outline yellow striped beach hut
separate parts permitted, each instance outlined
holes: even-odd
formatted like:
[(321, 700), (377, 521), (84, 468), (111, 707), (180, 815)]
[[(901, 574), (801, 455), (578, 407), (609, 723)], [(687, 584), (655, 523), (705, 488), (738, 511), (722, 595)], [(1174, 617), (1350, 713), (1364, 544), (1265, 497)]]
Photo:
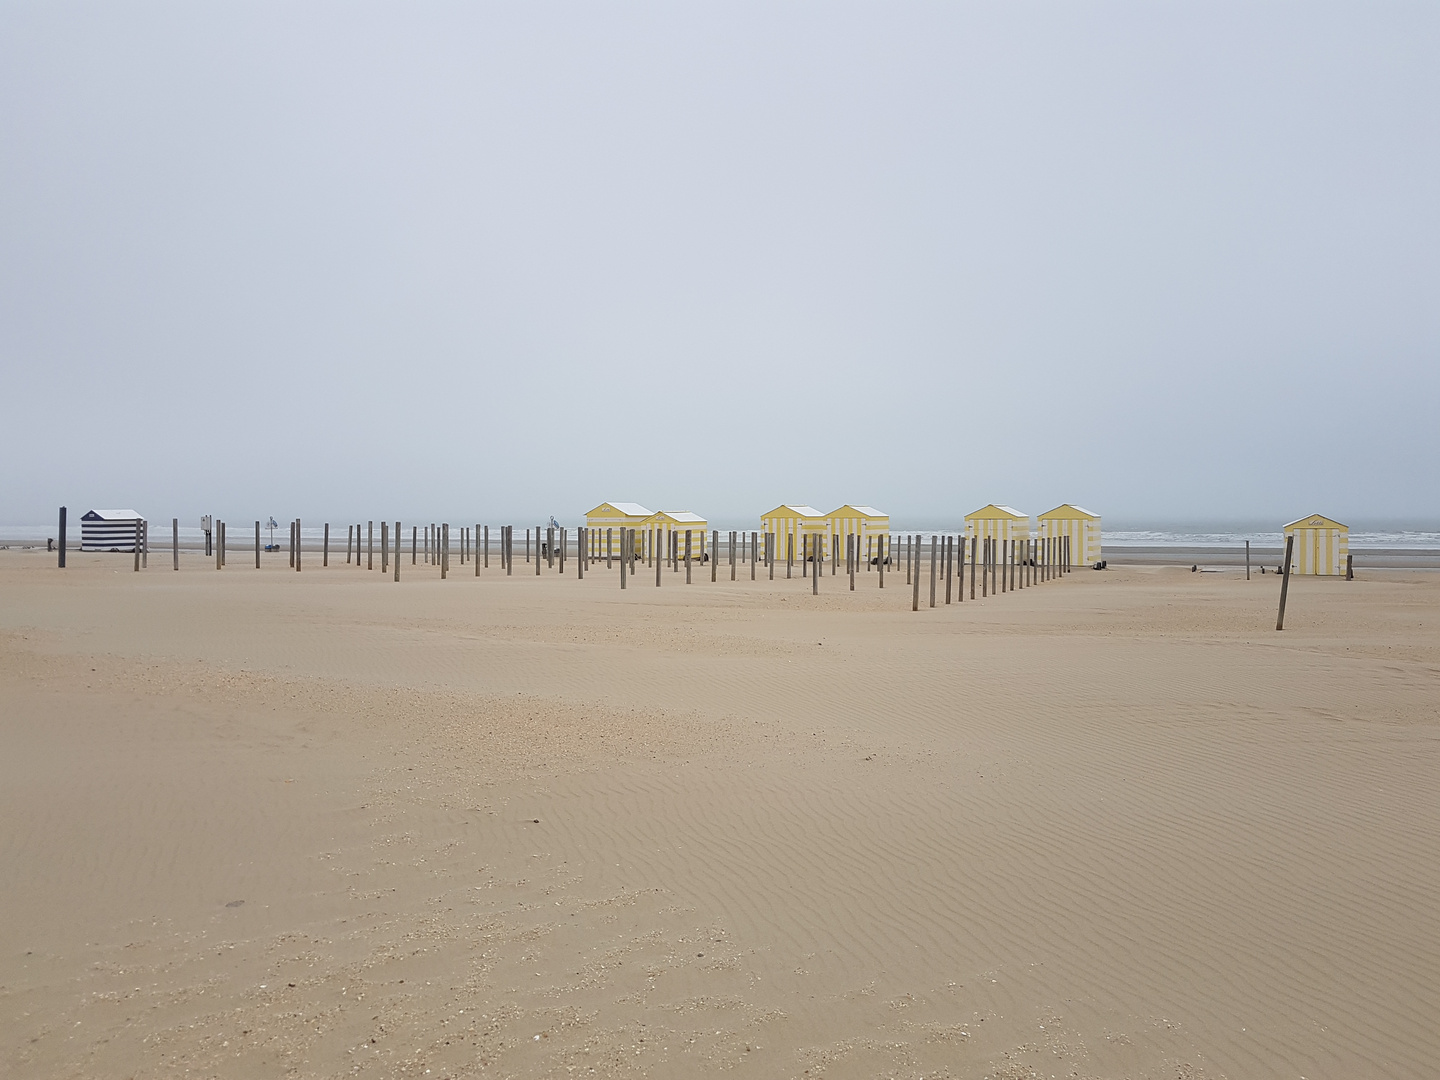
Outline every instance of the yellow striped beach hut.
[(887, 514), (871, 506), (846, 504), (832, 511), (828, 516), (828, 531), (832, 551), (837, 558), (844, 556), (847, 535), (858, 535), (858, 552), (861, 559), (869, 558), (876, 537), (884, 537), (888, 548), (890, 520)]
[(1039, 535), (1043, 538), (1069, 538), (1069, 551), (1070, 565), (1079, 567), (1092, 566), (1102, 559), (1101, 520), (1099, 515), (1072, 504), (1064, 504), (1038, 516)]
[(1028, 515), (1006, 505), (991, 504), (965, 515), (965, 536), (972, 545), (978, 540), (992, 539), (1003, 540), (1025, 540), (1030, 538), (1030, 519)]
[(761, 516), (762, 531), (775, 534), (774, 557), (782, 563), (786, 558), (787, 536), (793, 545), (793, 557), (798, 563), (806, 549), (806, 537), (815, 537), (823, 544), (828, 526), (827, 516), (812, 506), (784, 504)]
[[(606, 528), (640, 528), (654, 513), (638, 503), (626, 502), (605, 502), (587, 512), (586, 519), (590, 540), (590, 556), (596, 558), (604, 555)], [(619, 537), (617, 532), (612, 539), (615, 551), (619, 550)]]
[(1348, 526), (1317, 514), (1287, 524), (1282, 528), (1286, 537), (1295, 537), (1292, 559), (1292, 572), (1300, 574), (1335, 576), (1344, 574), (1348, 553)]
[[(691, 512), (655, 512), (644, 521), (643, 528), (646, 538), (644, 543), (649, 544), (654, 530), (658, 529), (662, 537), (673, 532), (678, 538), (675, 552), (677, 559), (684, 559), (684, 536), (687, 530), (692, 533), (691, 560), (699, 561), (708, 541), (706, 533), (708, 522), (703, 517)], [(663, 555), (668, 550), (662, 538), (658, 551)], [(642, 545), (642, 557), (647, 549)]]

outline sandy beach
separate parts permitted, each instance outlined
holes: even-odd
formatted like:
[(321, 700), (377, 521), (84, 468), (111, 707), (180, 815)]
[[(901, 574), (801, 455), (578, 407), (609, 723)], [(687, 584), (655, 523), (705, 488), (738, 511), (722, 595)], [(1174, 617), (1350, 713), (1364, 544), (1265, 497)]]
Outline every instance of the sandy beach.
[(616, 571), (510, 576), (452, 563), (449, 581), (405, 561), (402, 583), (340, 563), (289, 573), (283, 555), (217, 572), (197, 556), (172, 573), (166, 551), (137, 575), (128, 556), (73, 554), (64, 573), (42, 552), (2, 551), (0, 568), (0, 1074), (18, 1077), (686, 1077), (1422, 1077), (1440, 1060), (1440, 715), (1440, 573), (1396, 568), (1355, 580), (1293, 579), (1285, 632), (1274, 632), (1278, 578), (1142, 565), (1086, 572), (1012, 594), (912, 613), (901, 575), (861, 574), (856, 593), (827, 575), (816, 598), (807, 581), (639, 579), (621, 593)]

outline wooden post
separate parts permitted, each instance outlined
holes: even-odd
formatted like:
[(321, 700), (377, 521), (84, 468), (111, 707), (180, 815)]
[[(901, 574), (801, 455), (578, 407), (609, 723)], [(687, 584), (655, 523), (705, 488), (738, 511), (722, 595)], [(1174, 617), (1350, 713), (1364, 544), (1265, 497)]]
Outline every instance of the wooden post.
[(418, 551), (418, 527), (412, 525), (412, 565), (417, 565)]
[(440, 541), (438, 547), (438, 558), (441, 580), (446, 580), (448, 574), (449, 528), (448, 523), (443, 523), (440, 527)]
[(488, 569), (489, 561), (489, 528), (486, 524), (484, 527), (483, 552), (484, 561), (483, 566)]
[(606, 532), (606, 565), (607, 569), (613, 568), (613, 527), (607, 527)]
[(1282, 582), (1276, 628), (1277, 632), (1283, 630), (1283, 626), (1293, 550), (1294, 538), (1293, 531), (1286, 539), (1284, 558)]
[(328, 521), (324, 523), (323, 553), (322, 558), (322, 567), (328, 567), (328, 557), (329, 535), (330, 529)]
[(750, 577), (752, 581), (756, 580), (757, 542), (757, 532), (752, 530), (749, 534), (748, 557), (748, 562), (750, 570)]
[(628, 534), (632, 531), (623, 527), (620, 531), (620, 572), (619, 579), (620, 587), (623, 591), (627, 586), (627, 566), (628, 562), (627, 553), (627, 548)]
[[(957, 570), (958, 600), (963, 603), (965, 599), (965, 571), (966, 549), (966, 537), (962, 534), (958, 537), (957, 552)], [(973, 588), (973, 576), (972, 578), (972, 590)]]
[(353, 542), (353, 526), (347, 525), (347, 541), (346, 560), (347, 566), (351, 561), (351, 550)]
[(137, 517), (134, 527), (133, 549), (134, 559), (133, 572), (139, 572), (140, 568), (141, 532), (141, 522)]
[(886, 534), (880, 534), (876, 539), (876, 554), (878, 577), (878, 585), (879, 589), (884, 589), (884, 575), (887, 558), (886, 551)]
[[(295, 543), (294, 522), (293, 519), (289, 524), (289, 536), (288, 540), (289, 556), (289, 564), (291, 569), (294, 569), (295, 559)], [(207, 556), (211, 554), (211, 550), (208, 531), (207, 532), (207, 541), (206, 550)]]
[(367, 561), (366, 570), (373, 570), (374, 556), (374, 534), (373, 519), (367, 523)]
[(850, 591), (855, 591), (856, 573), (856, 564), (858, 560), (859, 536), (852, 533), (849, 537), (850, 548), (849, 571), (849, 587)]
[(952, 602), (954, 579), (954, 537), (947, 535), (944, 541), (944, 553), (945, 603), (948, 607)]
[(261, 526), (258, 520), (255, 523), (255, 565), (256, 569), (260, 569), (261, 559)]
[(506, 572), (507, 576), (513, 576), (514, 558), (514, 546), (513, 542), (514, 536), (514, 525), (508, 525), (504, 527), (504, 549)]
[(692, 530), (686, 529), (684, 539), (684, 556), (685, 580), (687, 585), (691, 583), (691, 562), (692, 540)]
[(737, 542), (739, 535), (736, 530), (731, 530), (729, 536), (729, 557), (730, 577), (733, 582), (737, 577)]
[[(173, 569), (178, 571), (179, 567), (178, 521), (178, 518), (172, 518), (172, 539)], [(63, 526), (62, 528), (62, 537), (63, 535)]]
[[(382, 520), (381, 529), (381, 566), (382, 574), (388, 572), (389, 566), (389, 524), (387, 520)], [(328, 536), (328, 524), (327, 526), (327, 538)]]
[(938, 548), (939, 539), (938, 535), (932, 534), (930, 549), (929, 599), (929, 607), (933, 609), (936, 605), (937, 593), (937, 570)]
[[(226, 564), (227, 560), (227, 540), (226, 523), (222, 521), (220, 528), (220, 555), (222, 568)], [(146, 520), (144, 529), (146, 554), (148, 557), (148, 520)], [(143, 561), (141, 565), (146, 565)]]
[[(1245, 542), (1245, 554), (1246, 576), (1247, 581), (1251, 580), (1251, 569), (1250, 546), (1250, 542), (1247, 538)], [(1348, 575), (1348, 567), (1347, 569), (1347, 577)]]
[(395, 535), (395, 554), (393, 572), (395, 582), (400, 582), (402, 523), (398, 519), (395, 523), (394, 537)]
[(295, 521), (295, 535), (296, 539), (295, 562), (295, 568), (298, 573), (302, 568), (302, 554), (303, 550), (302, 535), (302, 526), (301, 519), (297, 518)]
[(918, 612), (920, 595), (919, 552), (919, 545), (915, 541), (915, 534), (911, 534), (908, 538), (907, 551), (907, 579), (912, 585), (912, 611)]
[(787, 530), (786, 537), (786, 553), (787, 557), (786, 574), (787, 581), (792, 575), (794, 548), (794, 535), (792, 531)]
[(213, 554), (215, 562), (215, 568), (218, 570), (222, 568), (223, 564), (220, 547), (220, 528), (221, 524), (217, 518), (214, 522), (214, 539)]
[(1346, 580), (1348, 581), (1353, 580), (1353, 554), (1347, 553), (1346, 560)]
[[(66, 561), (67, 547), (66, 542), (67, 520), (67, 507), (63, 506), (59, 508), (58, 535), (58, 568), (62, 569), (66, 568)], [(176, 524), (177, 535), (176, 546), (176, 567), (178, 571), (178, 518)]]

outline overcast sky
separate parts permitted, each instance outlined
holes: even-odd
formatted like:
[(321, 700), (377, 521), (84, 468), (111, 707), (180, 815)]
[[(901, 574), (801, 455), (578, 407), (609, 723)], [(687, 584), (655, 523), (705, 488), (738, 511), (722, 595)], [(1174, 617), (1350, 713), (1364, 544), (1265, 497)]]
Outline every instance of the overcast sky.
[(1426, 3), (562, 4), (21, 4), (0, 7), (0, 522), (50, 521), (56, 507), (133, 506), (147, 515), (531, 522), (552, 513), (568, 524), (601, 499), (626, 499), (742, 525), (778, 502), (872, 502), (897, 517), (942, 522), (994, 500), (1035, 513), (1069, 500), (1121, 521), (1287, 519), (1317, 510), (1343, 519), (1440, 519), (1440, 4)]

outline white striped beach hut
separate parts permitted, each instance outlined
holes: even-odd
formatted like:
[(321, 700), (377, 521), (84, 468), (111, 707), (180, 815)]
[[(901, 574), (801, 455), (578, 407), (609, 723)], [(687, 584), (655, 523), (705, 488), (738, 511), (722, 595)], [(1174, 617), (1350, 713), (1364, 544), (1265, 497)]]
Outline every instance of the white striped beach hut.
[(1001, 540), (1027, 540), (1030, 536), (1030, 520), (1028, 515), (1006, 505), (989, 504), (965, 516), (966, 537), (971, 545), (978, 540), (992, 539)]
[[(675, 551), (676, 558), (684, 560), (684, 538), (687, 531), (692, 533), (691, 559), (699, 561), (708, 541), (707, 531), (708, 523), (706, 519), (692, 512), (662, 512), (651, 515), (641, 526), (647, 544), (653, 535), (652, 530), (657, 530), (662, 538), (672, 533), (677, 537)], [(659, 551), (663, 555), (667, 550), (666, 541), (662, 539)], [(639, 549), (643, 558), (647, 552), (643, 543)]]
[(876, 537), (884, 537), (888, 544), (890, 520), (887, 514), (871, 506), (846, 504), (828, 514), (828, 527), (833, 558), (843, 558), (846, 548), (846, 536), (853, 535), (859, 537), (857, 551), (858, 556), (863, 559), (869, 557)]
[(761, 516), (762, 531), (775, 534), (775, 558), (781, 562), (785, 561), (788, 536), (794, 560), (799, 563), (808, 549), (807, 537), (814, 537), (823, 543), (828, 527), (828, 519), (822, 512), (808, 505), (784, 504)]
[(1069, 538), (1070, 565), (1078, 567), (1093, 566), (1102, 559), (1101, 520), (1099, 515), (1072, 504), (1063, 504), (1038, 516), (1039, 533), (1042, 538)]
[(81, 517), (81, 551), (134, 552), (137, 524), (143, 519), (134, 509), (91, 509)]
[(645, 521), (653, 515), (652, 511), (638, 503), (626, 502), (605, 502), (587, 512), (586, 521), (590, 544), (590, 558), (604, 557), (606, 529), (616, 529), (615, 533), (610, 536), (613, 550), (619, 553), (619, 530), (625, 528), (640, 529)]
[(1293, 535), (1295, 539), (1292, 557), (1292, 572), (1300, 574), (1335, 576), (1344, 574), (1348, 553), (1348, 526), (1318, 514), (1287, 523), (1283, 528), (1285, 537)]

